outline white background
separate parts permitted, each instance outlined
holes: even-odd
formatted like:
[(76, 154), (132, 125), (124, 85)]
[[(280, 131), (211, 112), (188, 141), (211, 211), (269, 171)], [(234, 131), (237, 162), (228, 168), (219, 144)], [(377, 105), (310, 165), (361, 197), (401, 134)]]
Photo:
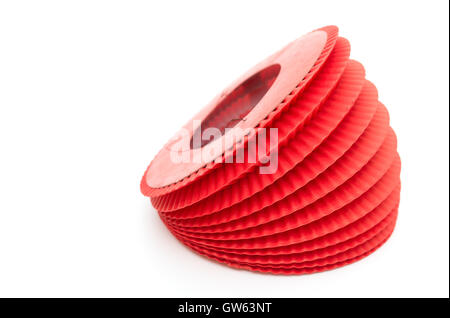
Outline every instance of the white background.
[[(346, 297), (449, 296), (449, 147), (448, 1), (227, 1), (1, 1), (0, 9), (0, 296), (139, 296), (167, 297), (224, 296)], [(364, 64), (368, 78), (378, 86), (381, 101), (390, 109), (392, 126), (398, 134), (400, 155), (403, 163), (401, 209), (396, 230), (388, 242), (376, 253), (350, 266), (314, 275), (279, 277), (231, 269), (194, 254), (171, 236), (139, 189), (140, 178), (154, 155), (182, 124), (236, 77), (257, 62), (303, 34), (329, 24), (339, 25), (341, 34), (352, 43), (352, 57)]]

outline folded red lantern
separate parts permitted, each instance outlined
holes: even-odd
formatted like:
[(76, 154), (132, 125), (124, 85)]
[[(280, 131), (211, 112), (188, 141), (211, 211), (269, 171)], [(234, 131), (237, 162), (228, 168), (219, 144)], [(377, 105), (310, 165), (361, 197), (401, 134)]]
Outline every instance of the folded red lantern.
[(327, 270), (354, 262), (373, 252), (389, 238), (395, 226), (400, 195), (400, 161), (396, 148), (396, 137), (389, 125), (389, 117), (386, 108), (379, 102), (375, 86), (366, 80), (363, 65), (349, 59), (350, 47), (348, 41), (338, 35), (338, 29), (332, 25), (312, 32), (298, 39), (254, 67), (233, 83), (182, 128), (156, 156), (145, 173), (141, 183), (142, 193), (150, 198), (164, 223), (179, 240), (200, 254), (234, 267), (279, 274), (300, 274)]

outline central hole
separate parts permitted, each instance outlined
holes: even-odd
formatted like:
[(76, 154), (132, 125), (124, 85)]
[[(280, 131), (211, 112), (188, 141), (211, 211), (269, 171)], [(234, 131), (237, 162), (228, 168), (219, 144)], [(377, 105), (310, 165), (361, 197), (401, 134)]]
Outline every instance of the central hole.
[(249, 78), (242, 83), (222, 100), (204, 120), (199, 128), (198, 127), (190, 141), (190, 145), (191, 149), (202, 147), (208, 144), (211, 140), (201, 140), (201, 145), (194, 145), (194, 136), (200, 139), (203, 134), (203, 131), (209, 128), (218, 128), (223, 136), (226, 128), (231, 128), (238, 124), (258, 103), (272, 86), (279, 73), (281, 68), (279, 64), (273, 64), (260, 71)]

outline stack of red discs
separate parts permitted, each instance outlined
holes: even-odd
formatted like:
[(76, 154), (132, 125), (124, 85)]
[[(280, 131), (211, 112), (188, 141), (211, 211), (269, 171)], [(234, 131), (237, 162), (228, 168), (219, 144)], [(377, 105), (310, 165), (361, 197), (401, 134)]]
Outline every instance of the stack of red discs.
[(384, 105), (379, 102), (376, 87), (366, 79), (362, 64), (350, 59), (350, 46), (347, 40), (338, 36), (338, 29), (332, 25), (312, 32), (296, 40), (252, 68), (217, 96), (179, 131), (163, 148), (150, 164), (141, 182), (141, 192), (149, 198), (170, 231), (183, 243), (199, 254), (233, 267), (277, 274), (301, 274), (327, 270), (357, 261), (373, 252), (389, 238), (395, 226), (400, 196), (400, 159), (397, 152), (396, 136), (389, 125), (389, 115)]

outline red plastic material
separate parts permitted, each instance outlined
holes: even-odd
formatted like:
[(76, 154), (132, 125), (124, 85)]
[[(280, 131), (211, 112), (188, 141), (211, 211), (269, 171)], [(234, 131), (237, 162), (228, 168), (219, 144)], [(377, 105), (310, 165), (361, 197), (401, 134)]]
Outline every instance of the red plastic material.
[[(395, 226), (400, 197), (400, 159), (397, 153), (396, 135), (389, 125), (389, 115), (384, 105), (379, 102), (376, 87), (366, 79), (363, 65), (350, 59), (350, 46), (347, 40), (338, 36), (338, 29), (332, 25), (312, 32), (291, 43), (251, 69), (226, 89), (184, 126), (185, 135), (179, 134), (160, 151), (147, 169), (141, 182), (141, 190), (151, 201), (169, 230), (183, 243), (199, 254), (232, 267), (275, 274), (300, 274), (324, 271), (355, 262), (373, 252), (389, 238)], [(277, 155), (278, 164), (274, 173), (262, 174), (259, 168), (265, 165), (259, 161), (228, 162), (240, 151), (251, 153), (251, 142), (257, 140), (259, 132), (267, 128), (276, 128), (278, 135), (277, 144), (268, 144), (262, 156)], [(197, 150), (209, 150), (221, 143), (224, 150), (206, 162), (174, 162), (170, 158), (170, 145), (184, 138), (189, 144), (188, 154), (191, 159)], [(223, 137), (194, 143), (195, 136), (210, 127), (217, 128)], [(233, 135), (232, 144), (224, 136)]]

